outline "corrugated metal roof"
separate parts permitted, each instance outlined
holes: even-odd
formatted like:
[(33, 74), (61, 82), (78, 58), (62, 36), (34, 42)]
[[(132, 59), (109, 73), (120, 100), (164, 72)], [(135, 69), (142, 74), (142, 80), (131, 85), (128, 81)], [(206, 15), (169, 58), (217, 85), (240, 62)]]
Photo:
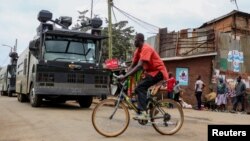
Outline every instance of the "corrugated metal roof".
[(214, 19), (203, 24), (198, 28), (202, 28), (208, 25), (216, 22), (224, 19), (225, 18), (226, 18), (235, 14), (239, 14), (243, 15), (248, 16), (250, 17), (250, 14), (249, 13), (241, 12), (243, 11), (234, 10), (232, 11), (231, 12), (227, 14)]
[(164, 61), (168, 61), (179, 60), (189, 59), (202, 57), (211, 56), (216, 56), (217, 54), (217, 52), (212, 52), (210, 53), (202, 54), (187, 56), (178, 56), (172, 57), (160, 58)]

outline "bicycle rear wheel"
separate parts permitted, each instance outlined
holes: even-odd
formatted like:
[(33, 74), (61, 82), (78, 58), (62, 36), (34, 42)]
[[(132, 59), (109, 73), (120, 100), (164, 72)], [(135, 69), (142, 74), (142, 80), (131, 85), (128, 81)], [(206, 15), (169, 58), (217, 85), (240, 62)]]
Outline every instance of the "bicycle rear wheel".
[(181, 128), (183, 124), (184, 120), (184, 116), (182, 108), (180, 104), (173, 100), (169, 99), (165, 99), (161, 101), (160, 100), (157, 106), (153, 107), (151, 114), (152, 118), (152, 125), (157, 132), (164, 135), (172, 135), (179, 131)]
[(111, 115), (114, 113), (117, 100), (111, 99), (107, 99), (105, 100), (104, 100), (98, 104), (96, 106), (93, 111), (92, 116), (92, 123), (96, 131), (102, 135), (108, 137), (114, 137), (119, 135), (123, 133), (127, 128), (129, 124), (130, 119), (128, 110), (126, 106), (121, 102), (118, 107), (115, 113), (111, 119)]

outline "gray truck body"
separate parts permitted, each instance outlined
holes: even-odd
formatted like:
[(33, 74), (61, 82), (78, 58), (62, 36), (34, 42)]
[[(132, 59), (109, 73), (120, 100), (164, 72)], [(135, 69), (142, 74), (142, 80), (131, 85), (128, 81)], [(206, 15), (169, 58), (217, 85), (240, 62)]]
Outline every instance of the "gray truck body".
[(40, 107), (42, 100), (53, 100), (63, 102), (70, 100), (74, 100), (78, 101), (81, 107), (89, 107), (94, 96), (100, 96), (110, 94), (109, 82), (110, 84), (110, 71), (101, 67), (99, 60), (100, 60), (101, 42), (106, 37), (81, 32), (73, 30), (51, 28), (51, 26), (41, 23), (40, 28), (44, 28), (48, 26), (49, 30), (42, 30), (30, 43), (29, 47), (25, 49), (18, 59), (17, 64), (16, 89), (18, 96), (18, 101), (23, 102), (30, 99), (32, 107)]
[(7, 95), (11, 97), (15, 91), (15, 87), (16, 75), (15, 73), (16, 65), (8, 65), (4, 67), (0, 70), (0, 89), (1, 95)]

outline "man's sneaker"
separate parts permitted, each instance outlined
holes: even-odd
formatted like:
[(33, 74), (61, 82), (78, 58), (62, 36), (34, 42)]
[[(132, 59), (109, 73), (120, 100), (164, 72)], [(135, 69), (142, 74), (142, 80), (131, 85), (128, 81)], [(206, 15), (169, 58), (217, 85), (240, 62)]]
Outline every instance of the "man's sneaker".
[(137, 120), (149, 120), (150, 119), (149, 115), (145, 112), (141, 112), (141, 114), (139, 114), (135, 117), (132, 119)]

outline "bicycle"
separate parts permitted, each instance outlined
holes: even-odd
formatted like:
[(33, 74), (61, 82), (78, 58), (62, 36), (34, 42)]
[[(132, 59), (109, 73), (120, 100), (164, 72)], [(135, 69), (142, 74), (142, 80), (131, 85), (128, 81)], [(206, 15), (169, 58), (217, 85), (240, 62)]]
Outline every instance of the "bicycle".
[[(118, 85), (120, 87), (120, 91), (115, 99), (106, 99), (97, 104), (94, 109), (92, 115), (92, 123), (96, 131), (100, 134), (107, 137), (115, 137), (121, 135), (127, 128), (130, 122), (130, 118), (129, 109), (137, 113), (139, 112), (136, 106), (127, 95), (125, 91), (125, 82), (119, 82)], [(184, 120), (184, 116), (182, 108), (180, 104), (173, 100), (169, 99), (157, 100), (157, 97), (151, 95), (150, 91), (148, 89), (147, 96), (147, 110), (146, 112), (150, 115), (149, 119), (145, 120), (141, 120), (137, 119), (140, 125), (146, 125), (150, 122), (154, 129), (159, 133), (163, 135), (172, 135), (178, 132), (181, 128), (183, 124)], [(115, 79), (118, 77), (114, 75)]]

